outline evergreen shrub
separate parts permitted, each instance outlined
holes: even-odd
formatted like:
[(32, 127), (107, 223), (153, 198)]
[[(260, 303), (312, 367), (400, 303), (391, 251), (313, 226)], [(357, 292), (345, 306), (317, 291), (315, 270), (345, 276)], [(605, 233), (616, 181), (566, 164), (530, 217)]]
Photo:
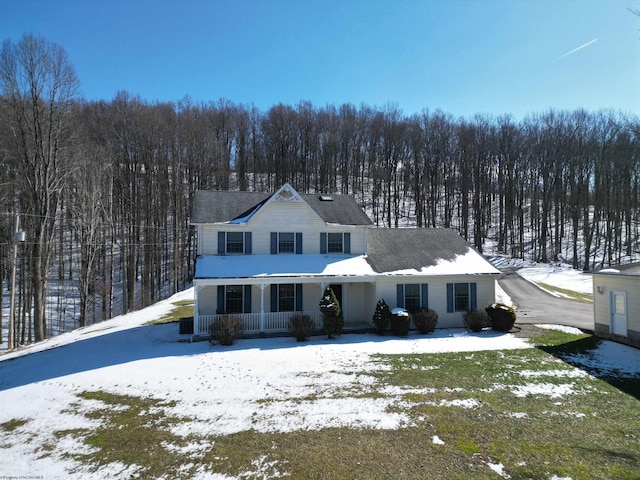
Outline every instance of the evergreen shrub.
[(383, 298), (377, 302), (372, 321), (375, 326), (375, 330), (376, 334), (380, 335), (384, 335), (388, 329), (390, 324), (391, 318), (391, 313), (388, 305)]
[(507, 332), (511, 330), (516, 320), (516, 314), (514, 309), (507, 305), (499, 303), (495, 303), (485, 308), (490, 320), (491, 328), (496, 331)]
[(319, 303), (320, 309), (323, 315), (324, 330), (330, 340), (335, 335), (340, 335), (342, 332), (344, 322), (340, 305), (332, 289), (328, 286), (327, 286)]

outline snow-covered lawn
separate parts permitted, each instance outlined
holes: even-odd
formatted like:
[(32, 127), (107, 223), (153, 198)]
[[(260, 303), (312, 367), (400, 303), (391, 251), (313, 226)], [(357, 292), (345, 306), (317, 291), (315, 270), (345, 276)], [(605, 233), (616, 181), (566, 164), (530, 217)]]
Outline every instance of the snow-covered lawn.
[(537, 266), (531, 266), (518, 270), (518, 274), (529, 281), (537, 284), (544, 283), (558, 288), (586, 294), (592, 294), (593, 288), (591, 275), (589, 275), (569, 267)]
[[(398, 429), (412, 425), (412, 418), (396, 407), (406, 400), (407, 388), (379, 386), (373, 373), (383, 367), (371, 356), (378, 354), (420, 354), (527, 349), (533, 347), (524, 338), (486, 331), (476, 334), (457, 329), (439, 330), (427, 336), (414, 335), (401, 339), (371, 335), (344, 335), (334, 341), (315, 336), (309, 342), (297, 343), (292, 337), (240, 340), (233, 347), (223, 347), (205, 342), (187, 343), (187, 336), (179, 336), (177, 324), (144, 325), (170, 311), (173, 303), (191, 297), (193, 290), (188, 290), (149, 308), (66, 334), (0, 357), (0, 476), (43, 475), (46, 479), (127, 477), (127, 469), (113, 464), (91, 473), (69, 456), (88, 449), (79, 439), (69, 436), (59, 437), (55, 432), (95, 427), (96, 423), (83, 414), (92, 409), (101, 408), (99, 401), (87, 400), (80, 404), (78, 395), (83, 392), (97, 391), (176, 402), (165, 408), (168, 415), (188, 415), (190, 419), (172, 426), (173, 433), (182, 437), (224, 435), (251, 430), (259, 432), (286, 432), (337, 427), (383, 429)], [(598, 350), (573, 360), (586, 366), (599, 366), (618, 373), (637, 375), (640, 362), (640, 350), (609, 342), (603, 342)], [(516, 396), (545, 395), (557, 398), (573, 394), (570, 384), (536, 383), (539, 374), (522, 365), (522, 376), (533, 381), (532, 386), (496, 385), (490, 388), (508, 390)], [(480, 403), (474, 398), (440, 402), (436, 405), (450, 408), (476, 408)], [(575, 379), (588, 374), (575, 370), (551, 370), (547, 377)], [(503, 465), (492, 463), (491, 468), (501, 476)], [(1, 428), (17, 421), (17, 428)], [(196, 451), (209, 445), (193, 445)], [(433, 444), (443, 441), (434, 435)]]
[[(38, 458), (39, 445), (55, 443), (54, 432), (67, 429), (92, 427), (86, 418), (73, 412), (79, 392), (99, 390), (113, 393), (176, 401), (180, 412), (195, 419), (175, 427), (177, 434), (229, 434), (252, 429), (263, 432), (348, 426), (395, 429), (408, 425), (410, 421), (406, 415), (387, 412), (389, 405), (398, 402), (402, 392), (390, 391), (385, 398), (351, 398), (341, 393), (347, 388), (366, 392), (375, 381), (367, 372), (376, 368), (370, 359), (373, 354), (410, 354), (531, 348), (525, 340), (509, 335), (487, 332), (475, 334), (458, 329), (437, 330), (434, 334), (398, 339), (373, 335), (344, 335), (334, 340), (314, 336), (309, 342), (297, 343), (292, 337), (240, 340), (232, 347), (211, 346), (208, 342), (188, 343), (185, 336), (180, 337), (177, 324), (143, 325), (169, 311), (172, 303), (191, 295), (187, 291), (144, 310), (72, 332), (0, 357), (0, 424), (17, 418), (29, 421), (0, 444), (5, 452), (0, 458), (0, 471), (22, 476), (34, 471), (47, 472), (47, 478), (66, 477), (64, 454), (73, 453), (78, 447), (76, 443), (58, 444), (55, 457)], [(317, 400), (299, 401), (308, 396), (317, 394), (320, 387), (322, 394)]]

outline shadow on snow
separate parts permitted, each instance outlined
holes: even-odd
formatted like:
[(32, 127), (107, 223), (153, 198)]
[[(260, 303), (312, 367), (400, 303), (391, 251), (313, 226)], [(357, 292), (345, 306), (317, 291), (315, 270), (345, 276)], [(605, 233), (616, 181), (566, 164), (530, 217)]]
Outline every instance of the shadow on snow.
[(326, 346), (355, 345), (365, 343), (385, 344), (391, 347), (397, 342), (434, 339), (455, 340), (462, 338), (490, 341), (505, 334), (497, 332), (472, 333), (462, 329), (444, 329), (425, 335), (410, 333), (408, 337), (381, 336), (374, 334), (345, 334), (333, 339), (328, 339), (324, 336), (312, 337), (304, 342), (298, 342), (292, 337), (274, 337), (254, 339), (239, 339), (233, 346), (212, 345), (206, 341), (191, 343), (184, 340), (188, 337), (178, 335), (178, 323), (140, 326), (75, 341), (43, 350), (4, 360), (0, 356), (0, 391), (75, 374), (83, 373), (107, 367), (125, 364), (148, 359), (255, 350), (280, 350), (318, 346)]

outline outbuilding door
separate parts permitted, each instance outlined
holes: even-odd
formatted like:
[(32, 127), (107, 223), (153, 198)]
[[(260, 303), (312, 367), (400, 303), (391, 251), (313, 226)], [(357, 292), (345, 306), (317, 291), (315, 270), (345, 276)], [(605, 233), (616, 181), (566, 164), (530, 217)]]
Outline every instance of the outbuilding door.
[(610, 291), (611, 334), (627, 336), (627, 311), (626, 292), (622, 291)]

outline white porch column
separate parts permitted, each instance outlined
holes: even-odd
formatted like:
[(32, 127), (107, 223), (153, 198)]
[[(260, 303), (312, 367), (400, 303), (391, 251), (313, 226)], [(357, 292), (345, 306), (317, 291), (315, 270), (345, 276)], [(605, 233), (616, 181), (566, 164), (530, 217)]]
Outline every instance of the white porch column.
[(260, 319), (260, 331), (263, 332), (265, 331), (265, 322), (264, 301), (264, 291), (266, 287), (266, 284), (260, 284), (261, 298)]
[(199, 295), (198, 294), (201, 287), (199, 285), (195, 284), (194, 285), (194, 314), (193, 333), (194, 337), (198, 333), (199, 329), (198, 330), (199, 324), (199, 316), (198, 299)]

